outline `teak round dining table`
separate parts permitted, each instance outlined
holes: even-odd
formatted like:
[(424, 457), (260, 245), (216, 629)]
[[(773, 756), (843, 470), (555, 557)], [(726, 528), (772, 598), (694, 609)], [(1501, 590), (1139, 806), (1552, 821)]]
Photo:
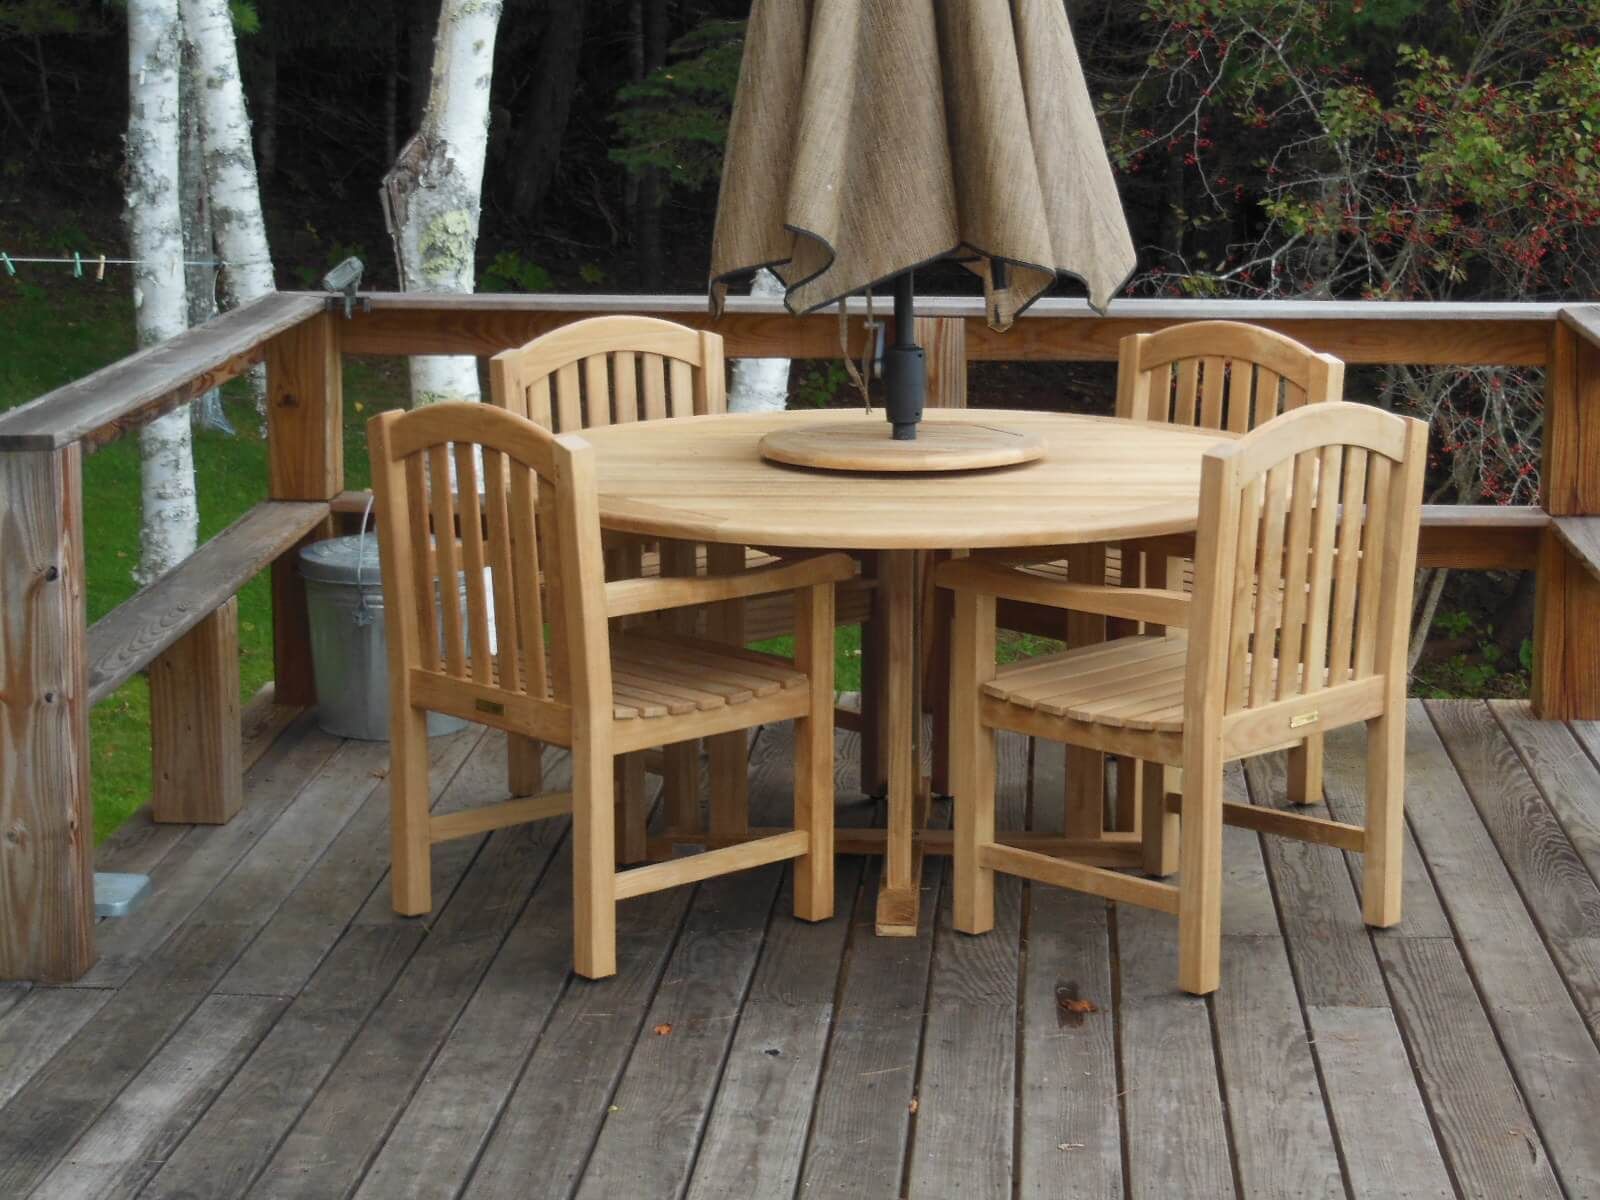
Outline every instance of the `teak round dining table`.
[[(933, 475), (840, 473), (784, 465), (762, 459), (757, 445), (768, 432), (841, 421), (840, 410), (713, 415), (589, 428), (581, 435), (595, 450), (602, 526), (644, 536), (730, 547), (877, 551), (879, 615), (887, 645), (882, 701), (885, 718), (887, 826), (876, 923), (879, 934), (915, 935), (920, 894), (920, 829), (927, 807), (920, 766), (922, 564), (930, 552), (1101, 543), (1192, 531), (1196, 523), (1201, 457), (1219, 438), (1209, 431), (1104, 417), (1010, 410), (929, 409), (924, 422), (982, 422), (1038, 435), (1046, 445), (1039, 460), (998, 469)], [(712, 559), (716, 570), (743, 560), (725, 551)], [(882, 415), (862, 414), (859, 419), (883, 424)]]

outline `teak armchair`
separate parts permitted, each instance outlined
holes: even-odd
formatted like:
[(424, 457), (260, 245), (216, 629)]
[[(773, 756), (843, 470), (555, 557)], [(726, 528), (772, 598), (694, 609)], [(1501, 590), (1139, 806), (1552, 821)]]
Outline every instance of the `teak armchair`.
[[(744, 868), (795, 859), (795, 915), (812, 921), (830, 917), (833, 904), (833, 584), (856, 570), (847, 555), (826, 555), (730, 576), (604, 581), (592, 448), (575, 436), (557, 436), (522, 418), (484, 404), (443, 403), (405, 414), (386, 412), (368, 424), (387, 614), (391, 698), (392, 888), (395, 911), (412, 916), (431, 910), (430, 848), (432, 843), (571, 811), (573, 823), (575, 968), (590, 979), (615, 972), (615, 907), (618, 900)], [(795, 722), (795, 815), (793, 830), (620, 873), (614, 866), (613, 758), (648, 748), (794, 718)], [(429, 814), (425, 712), (447, 712), (572, 750), (571, 794), (528, 795), (441, 817)], [(689, 637), (609, 632), (609, 619), (776, 592), (793, 590), (799, 627), (794, 662)], [(641, 804), (620, 815), (644, 840)], [(465, 611), (449, 602), (465, 579)]]
[[(1406, 647), (1426, 453), (1426, 425), (1366, 407), (1330, 404), (1300, 408), (1205, 454), (1192, 591), (1048, 581), (999, 564), (959, 559), (940, 568), (938, 582), (956, 592), (952, 685), (952, 770), (955, 794), (954, 924), (961, 931), (978, 934), (992, 927), (995, 870), (1177, 914), (1180, 986), (1200, 995), (1218, 987), (1220, 945), (1221, 826), (1227, 823), (1364, 853), (1363, 913), (1368, 925), (1389, 926), (1400, 919)], [(995, 730), (1003, 728), (1182, 769), (1180, 874), (1177, 884), (1137, 877), (1000, 844), (995, 838)], [(1221, 774), (1226, 761), (1297, 745), (1312, 731), (1323, 732), (1359, 721), (1368, 725), (1366, 824), (1355, 826), (1275, 809), (1223, 803)], [(1119, 638), (996, 669), (994, 652), (997, 596), (1159, 625), (1168, 631)], [(1142, 837), (1160, 837), (1168, 798), (1155, 771), (1145, 787)]]
[[(590, 427), (722, 413), (727, 409), (722, 337), (649, 316), (608, 315), (576, 321), (494, 356), (490, 362), (490, 392), (493, 403), (556, 433), (575, 433)], [(606, 545), (607, 575), (611, 578), (685, 577), (708, 571), (724, 573), (767, 566), (778, 560), (761, 550), (733, 545), (698, 546), (684, 542), (647, 543), (620, 536)], [(734, 645), (794, 633), (798, 623), (790, 596), (775, 592), (740, 604), (724, 604), (703, 619), (683, 610), (669, 618), (674, 628), (687, 633), (703, 621), (704, 633)], [(687, 829), (698, 820), (691, 810), (699, 772), (696, 746), (679, 744), (666, 750), (664, 772), (674, 828)], [(710, 746), (712, 780), (729, 796), (743, 777), (746, 744), (740, 738), (727, 738)], [(837, 589), (835, 620), (840, 625), (861, 623), (871, 617), (873, 580), (856, 576)], [(511, 790), (527, 790), (540, 775), (538, 744), (529, 739), (513, 738), (510, 750)], [(642, 770), (619, 771), (619, 787), (642, 787)], [(725, 825), (724, 814), (712, 807), (712, 826)]]
[[(1275, 331), (1246, 323), (1218, 320), (1183, 323), (1157, 332), (1128, 335), (1119, 342), (1116, 413), (1121, 418), (1244, 433), (1289, 410), (1342, 398), (1344, 363)], [(1146, 544), (1073, 547), (1066, 557), (1024, 568), (1044, 578), (1081, 582), (1190, 588), (1193, 579), (1192, 538), (1177, 537)], [(1288, 794), (1295, 803), (1312, 804), (1321, 797), (1322, 742), (1314, 735), (1290, 751)], [(1000, 606), (1000, 625), (1052, 637), (1062, 637), (1063, 618), (1045, 606), (1010, 603)], [(1105, 622), (1091, 614), (1074, 618), (1066, 626), (1068, 645), (1100, 640)], [(1100, 813), (1068, 813), (1069, 832), (1088, 837), (1099, 834)], [(1118, 828), (1136, 828), (1130, 805), (1119, 803)], [(1135, 791), (1132, 764), (1123, 759), (1122, 790)]]

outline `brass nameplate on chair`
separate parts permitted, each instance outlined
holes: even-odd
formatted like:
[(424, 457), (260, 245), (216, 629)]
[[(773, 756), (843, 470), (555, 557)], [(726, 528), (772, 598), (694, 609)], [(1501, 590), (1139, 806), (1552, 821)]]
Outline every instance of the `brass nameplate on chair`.
[(1318, 710), (1311, 711), (1291, 717), (1289, 724), (1289, 729), (1297, 729), (1317, 722), (1321, 718)]
[(474, 705), (476, 711), (492, 715), (504, 716), (504, 704), (497, 702), (480, 698), (475, 700)]

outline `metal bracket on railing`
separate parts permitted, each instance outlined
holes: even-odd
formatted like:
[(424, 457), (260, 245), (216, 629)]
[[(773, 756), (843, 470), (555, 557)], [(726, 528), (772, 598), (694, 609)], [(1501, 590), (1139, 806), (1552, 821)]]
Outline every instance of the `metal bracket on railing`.
[(362, 261), (356, 257), (349, 257), (333, 268), (323, 278), (321, 282), (325, 290), (342, 293), (344, 316), (350, 318), (358, 301), (364, 313), (370, 309), (369, 298), (356, 296), (364, 269)]
[(96, 915), (101, 918), (126, 916), (151, 893), (151, 882), (148, 875), (142, 874), (96, 872), (94, 876), (94, 898)]

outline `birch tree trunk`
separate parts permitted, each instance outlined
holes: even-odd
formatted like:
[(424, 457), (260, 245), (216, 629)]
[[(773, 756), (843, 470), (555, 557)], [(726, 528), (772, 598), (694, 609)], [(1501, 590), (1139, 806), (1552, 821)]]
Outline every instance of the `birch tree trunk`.
[[(195, 55), (205, 167), (215, 241), (222, 262), (225, 297), (232, 308), (274, 291), (273, 267), (262, 211), (251, 128), (242, 88), (235, 37), (228, 0), (181, 0), (184, 29)], [(264, 369), (256, 368), (250, 373), (258, 412), (265, 419), (266, 385)]]
[[(419, 132), (406, 143), (383, 182), (382, 197), (403, 291), (471, 293), (475, 284), (475, 255), (487, 142), (494, 45), (503, 4), (498, 0), (444, 0), (440, 11), (429, 94)], [(447, 400), (477, 401), (480, 397), (476, 360), (470, 357), (418, 356), (410, 359), (412, 406)]]
[[(127, 140), (127, 213), (134, 270), (134, 300), (140, 345), (148, 346), (175, 336), (187, 327), (179, 188), (179, 47), (178, 0), (129, 0), (130, 112)], [(186, 406), (145, 426), (140, 434), (142, 511), (140, 560), (134, 577), (144, 585), (165, 573), (195, 550), (198, 522), (189, 413)]]
[[(186, 40), (182, 47), (179, 105), (181, 135), (179, 169), (179, 190), (183, 232), (188, 323), (191, 327), (205, 323), (216, 315), (216, 269), (214, 265), (214, 239), (205, 179), (203, 144), (197, 90), (201, 85), (194, 46)], [(231, 436), (235, 433), (223, 409), (219, 388), (212, 388), (194, 401), (191, 410), (196, 428), (217, 430)]]
[[(728, 404), (729, 412), (761, 412), (782, 411), (786, 408), (791, 360), (784, 358), (739, 358), (732, 361)], [(782, 296), (785, 289), (780, 280), (769, 270), (762, 268), (756, 272), (751, 289), (751, 296)]]

